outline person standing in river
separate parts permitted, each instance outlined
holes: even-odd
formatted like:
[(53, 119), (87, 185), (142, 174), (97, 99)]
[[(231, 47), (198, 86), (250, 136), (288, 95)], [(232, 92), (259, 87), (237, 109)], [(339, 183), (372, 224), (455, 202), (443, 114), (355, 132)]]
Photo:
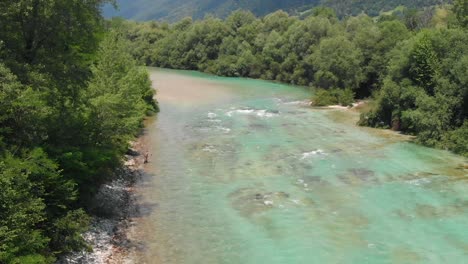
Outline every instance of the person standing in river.
[(144, 164), (146, 164), (150, 161), (148, 161), (149, 156), (149, 152), (147, 150), (144, 154)]

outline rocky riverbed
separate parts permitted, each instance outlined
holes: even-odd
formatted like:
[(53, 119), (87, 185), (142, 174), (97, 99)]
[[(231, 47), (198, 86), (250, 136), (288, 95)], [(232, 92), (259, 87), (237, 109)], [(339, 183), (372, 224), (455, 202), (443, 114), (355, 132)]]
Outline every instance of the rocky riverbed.
[(136, 204), (133, 188), (136, 181), (141, 177), (144, 165), (146, 151), (142, 142), (142, 138), (132, 144), (132, 147), (125, 156), (125, 160), (123, 166), (116, 171), (114, 179), (110, 182), (102, 185), (93, 200), (90, 210), (93, 216), (92, 222), (89, 231), (83, 234), (84, 238), (89, 244), (91, 250), (85, 250), (67, 255), (58, 260), (57, 264), (85, 264), (128, 263), (132, 263), (130, 256), (132, 251), (137, 250), (141, 247), (138, 243), (132, 242), (127, 235), (128, 231), (134, 223), (134, 219), (138, 216), (138, 208)]

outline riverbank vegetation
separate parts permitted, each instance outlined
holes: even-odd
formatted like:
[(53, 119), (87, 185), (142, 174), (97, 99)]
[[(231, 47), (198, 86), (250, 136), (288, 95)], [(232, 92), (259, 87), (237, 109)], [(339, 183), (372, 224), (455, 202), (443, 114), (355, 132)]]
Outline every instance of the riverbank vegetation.
[(111, 22), (132, 42), (131, 51), (136, 59), (150, 66), (203, 71), (217, 75), (258, 78), (318, 88), (313, 102), (317, 105), (337, 104), (348, 105), (356, 98), (374, 98), (372, 110), (363, 114), (359, 124), (393, 129), (417, 136), (418, 141), (426, 145), (451, 150), (468, 156), (467, 132), (468, 98), (467, 82), (468, 62), (467, 1), (457, 0), (454, 5), (434, 6), (419, 10), (400, 7), (390, 12), (386, 12), (377, 17), (370, 17), (364, 14), (339, 20), (333, 10), (325, 7), (318, 7), (300, 16), (291, 16), (281, 11), (259, 18), (247, 11), (236, 11), (224, 20), (210, 17), (195, 22), (188, 18), (173, 24), (152, 21), (140, 23), (115, 19)]
[(113, 30), (106, 30), (100, 11), (103, 0), (87, 1), (1, 1), (0, 7), (0, 263), (53, 263), (58, 255), (87, 247), (81, 235), (87, 228), (89, 220), (85, 207), (99, 185), (109, 179), (127, 149), (128, 143), (136, 135), (146, 114), (157, 110), (148, 76), (144, 68), (140, 68), (128, 52), (128, 42)]

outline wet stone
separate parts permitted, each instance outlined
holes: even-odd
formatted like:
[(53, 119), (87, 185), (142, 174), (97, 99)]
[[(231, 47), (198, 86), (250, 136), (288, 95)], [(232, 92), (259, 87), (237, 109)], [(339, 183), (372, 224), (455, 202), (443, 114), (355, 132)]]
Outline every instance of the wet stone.
[(291, 195), (283, 191), (275, 192), (260, 192), (252, 188), (242, 188), (237, 190), (229, 195), (233, 208), (239, 211), (243, 216), (249, 217), (254, 214), (259, 213), (284, 204), (292, 203), (289, 199)]
[(461, 170), (468, 170), (468, 164), (462, 164), (458, 165), (456, 169)]
[(307, 177), (306, 178), (307, 182), (312, 183), (324, 183), (325, 181), (319, 176), (309, 176)]
[(370, 170), (362, 168), (354, 168), (348, 170), (346, 175), (341, 175), (337, 177), (344, 183), (348, 185), (353, 184), (371, 183), (375, 184), (379, 184), (379, 179), (376, 177), (374, 172)]
[(267, 125), (258, 123), (253, 123), (249, 124), (249, 129), (254, 130), (264, 130), (270, 128)]

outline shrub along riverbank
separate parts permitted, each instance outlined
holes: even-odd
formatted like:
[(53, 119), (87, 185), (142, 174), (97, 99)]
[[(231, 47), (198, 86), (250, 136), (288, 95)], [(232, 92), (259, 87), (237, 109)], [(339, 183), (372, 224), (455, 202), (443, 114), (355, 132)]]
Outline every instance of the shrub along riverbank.
[(128, 51), (128, 41), (112, 30), (106, 30), (100, 12), (103, 0), (88, 1), (1, 1), (0, 6), (0, 213), (0, 263), (53, 263), (57, 255), (85, 248), (85, 243), (81, 235), (88, 227), (89, 218), (86, 212), (88, 201), (100, 184), (108, 180), (127, 149), (129, 141), (138, 133), (145, 115), (158, 110), (153, 98), (153, 90), (146, 70), (138, 65)]
[(197, 21), (186, 19), (174, 24), (151, 22), (140, 23), (120, 20), (111, 22), (131, 41), (131, 51), (135, 58), (151, 66), (202, 71), (219, 75), (258, 78), (314, 87), (316, 91), (313, 101), (317, 105), (337, 104), (348, 105), (356, 98), (374, 98), (370, 112), (362, 114), (361, 125), (395, 129), (417, 136), (417, 141), (429, 146), (452, 150), (468, 157), (468, 120), (468, 60), (467, 1), (457, 0), (453, 6), (436, 6), (417, 11), (401, 8), (374, 18), (364, 15), (339, 20), (331, 9), (318, 8), (299, 18), (280, 11), (258, 18), (249, 12), (237, 11), (224, 20), (210, 17)]

